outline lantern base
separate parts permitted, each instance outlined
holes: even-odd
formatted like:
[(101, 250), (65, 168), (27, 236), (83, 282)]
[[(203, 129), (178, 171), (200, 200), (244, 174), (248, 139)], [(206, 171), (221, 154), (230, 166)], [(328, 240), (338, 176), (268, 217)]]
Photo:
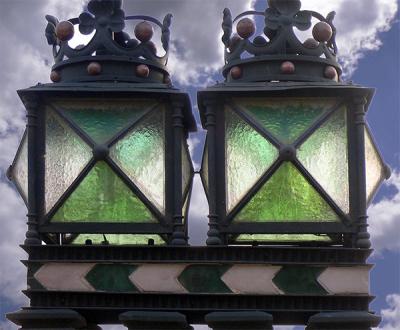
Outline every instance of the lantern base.
[(372, 314), (367, 312), (353, 312), (348, 312), (324, 313), (317, 314), (311, 317), (308, 324), (306, 330), (343, 330), (347, 329), (352, 330), (370, 330), (373, 328), (378, 326), (381, 321), (381, 317)]

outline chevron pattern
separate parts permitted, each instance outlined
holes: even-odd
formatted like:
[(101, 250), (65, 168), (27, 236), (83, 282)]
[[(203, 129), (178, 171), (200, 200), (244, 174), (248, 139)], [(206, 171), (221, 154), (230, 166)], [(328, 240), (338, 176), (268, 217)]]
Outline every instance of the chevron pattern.
[(82, 263), (46, 263), (31, 269), (30, 281), (36, 288), (52, 291), (111, 292), (127, 292), (184, 294), (195, 293), (220, 294), (255, 295), (356, 295), (369, 294), (369, 278), (370, 266), (351, 266), (347, 267), (303, 265), (227, 264), (181, 264), (177, 263), (149, 264), (124, 264), (120, 263), (110, 264)]

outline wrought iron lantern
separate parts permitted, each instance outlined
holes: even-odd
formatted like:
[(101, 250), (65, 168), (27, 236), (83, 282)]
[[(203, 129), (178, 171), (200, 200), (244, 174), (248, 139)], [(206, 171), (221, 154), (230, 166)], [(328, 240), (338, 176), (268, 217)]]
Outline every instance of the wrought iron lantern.
[[(189, 203), (193, 170), (187, 143), (188, 132), (196, 129), (188, 95), (172, 87), (166, 67), (168, 56), (171, 15), (167, 15), (162, 23), (153, 18), (145, 16), (126, 16), (121, 8), (121, 1), (94, 1), (88, 3), (88, 11), (75, 18), (62, 22), (51, 16), (47, 16), (46, 38), (53, 49), (55, 61), (51, 74), (52, 84), (39, 85), (18, 92), (27, 109), (28, 125), (9, 175), (29, 207), (29, 227), (26, 244), (38, 244), (42, 241), (50, 244), (187, 244), (187, 224), (185, 220)], [(96, 33), (86, 46), (71, 47), (69, 43), (74, 34), (75, 24), (82, 34)], [(166, 55), (160, 57), (152, 40), (154, 26), (162, 30), (162, 45)], [(134, 39), (123, 29), (127, 20), (136, 22)]]
[[(233, 19), (229, 10), (225, 10), (223, 23), (226, 65), (223, 70), (226, 81), (199, 92), (198, 96), (203, 126), (208, 132), (203, 158), (202, 177), (210, 207), (210, 226), (208, 244), (278, 244), (337, 245), (370, 248), (366, 209), (383, 180), (389, 177), (390, 171), (383, 161), (364, 117), (374, 93), (372, 89), (341, 82), (341, 70), (336, 58), (335, 28), (333, 24), (334, 12), (325, 17), (313, 11), (301, 10), (301, 1), (270, 1), (266, 12), (246, 12)], [(246, 16), (261, 15), (265, 20), (264, 36), (252, 37), (257, 29), (253, 21)], [(312, 27), (312, 19), (320, 20), (312, 29), (313, 37), (301, 43), (293, 28), (305, 31)], [(236, 22), (237, 34), (231, 35)]]

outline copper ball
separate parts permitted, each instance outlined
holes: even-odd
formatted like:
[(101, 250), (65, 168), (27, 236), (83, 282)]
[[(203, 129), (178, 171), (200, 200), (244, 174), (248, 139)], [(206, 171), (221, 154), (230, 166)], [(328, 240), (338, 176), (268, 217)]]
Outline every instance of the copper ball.
[(236, 80), (242, 77), (242, 69), (238, 66), (234, 66), (236, 67), (232, 67), (230, 71), (230, 74), (233, 79)]
[(331, 66), (327, 66), (325, 69), (324, 74), (325, 77), (332, 80), (338, 81), (338, 73), (335, 67)]
[(68, 41), (72, 39), (74, 35), (74, 26), (71, 22), (67, 21), (63, 21), (57, 24), (55, 32), (58, 39), (62, 41)]
[(56, 83), (57, 82), (61, 81), (61, 76), (59, 72), (54, 70), (54, 71), (51, 72), (50, 77), (51, 81)]
[(237, 32), (239, 36), (245, 39), (247, 39), (251, 37), (255, 32), (255, 25), (253, 21), (251, 19), (247, 18), (244, 18), (238, 22), (237, 27)]
[(172, 81), (169, 75), (165, 75), (164, 78), (164, 83), (168, 85), (172, 85)]
[(314, 49), (318, 47), (319, 46), (319, 42), (317, 41), (313, 38), (308, 38), (303, 44), (304, 47), (310, 49)]
[(314, 27), (312, 32), (314, 39), (320, 42), (325, 42), (329, 41), (332, 37), (333, 33), (331, 26), (328, 23), (324, 22), (318, 22)]
[(88, 65), (87, 70), (88, 74), (91, 75), (99, 75), (101, 73), (102, 69), (101, 64), (97, 62), (92, 62)]
[(149, 66), (142, 64), (136, 67), (136, 74), (141, 77), (146, 78), (149, 76), (150, 72)]
[(295, 67), (294, 63), (293, 63), (289, 61), (286, 61), (281, 64), (281, 73), (286, 74), (293, 74), (295, 71)]
[(240, 38), (236, 33), (230, 40), (229, 45), (229, 49), (232, 53), (236, 48), (237, 50), (237, 48), (239, 44), (242, 39), (243, 38)]
[(154, 33), (153, 28), (151, 24), (145, 21), (141, 22), (142, 23), (137, 24), (134, 31), (136, 38), (142, 42), (145, 42), (150, 41), (153, 36)]
[(149, 41), (148, 40), (147, 45), (148, 47), (155, 56), (157, 53), (157, 48), (155, 44), (153, 43), (155, 42)]

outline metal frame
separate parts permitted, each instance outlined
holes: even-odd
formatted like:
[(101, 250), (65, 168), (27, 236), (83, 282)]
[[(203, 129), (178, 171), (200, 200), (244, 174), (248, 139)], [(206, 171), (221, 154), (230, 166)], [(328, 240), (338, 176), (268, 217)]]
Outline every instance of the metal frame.
[[(304, 167), (297, 158), (290, 161), (301, 173), (310, 184), (331, 207), (343, 222), (340, 223), (292, 222), (282, 222), (232, 223), (233, 219), (269, 179), (285, 160), (280, 155), (275, 162), (262, 176), (229, 213), (226, 209), (226, 191), (220, 189), (216, 194), (211, 188), (209, 195), (210, 205), (212, 199), (217, 206), (218, 230), (224, 244), (229, 244), (233, 243), (231, 236), (242, 234), (327, 234), (333, 238), (332, 244), (339, 244), (349, 246), (358, 246), (355, 239), (360, 224), (360, 220), (366, 213), (366, 205), (360, 205), (360, 200), (365, 194), (365, 182), (364, 138), (360, 139), (360, 135), (364, 134), (364, 130), (357, 130), (357, 110), (354, 106), (354, 99), (362, 97), (367, 105), (372, 98), (373, 90), (354, 86), (321, 86), (305, 83), (272, 84), (267, 87), (250, 83), (235, 87), (228, 83), (219, 85), (199, 92), (198, 96), (203, 125), (207, 129), (206, 107), (204, 103), (209, 99), (215, 99), (216, 129), (218, 138), (215, 142), (217, 159), (213, 165), (209, 158), (209, 166), (215, 166), (217, 175), (209, 174), (210, 185), (226, 187), (225, 142), (225, 104), (229, 108), (271, 143), (280, 150), (283, 145), (279, 142), (255, 119), (239, 106), (233, 103), (232, 99), (253, 98), (306, 97), (312, 99), (313, 96), (318, 98), (333, 97), (337, 99), (336, 105), (318, 118), (293, 144), (296, 147), (300, 146), (305, 140), (317, 130), (337, 111), (344, 105), (347, 109), (348, 149), (349, 183), (349, 215), (345, 214), (327, 193)], [(213, 141), (208, 139), (210, 157), (210, 145)], [(248, 244), (247, 243), (234, 242), (234, 244)], [(359, 168), (362, 162), (363, 173)], [(368, 107), (362, 108), (363, 113)], [(292, 244), (304, 244), (294, 242)], [(321, 244), (316, 242), (310, 244)]]

